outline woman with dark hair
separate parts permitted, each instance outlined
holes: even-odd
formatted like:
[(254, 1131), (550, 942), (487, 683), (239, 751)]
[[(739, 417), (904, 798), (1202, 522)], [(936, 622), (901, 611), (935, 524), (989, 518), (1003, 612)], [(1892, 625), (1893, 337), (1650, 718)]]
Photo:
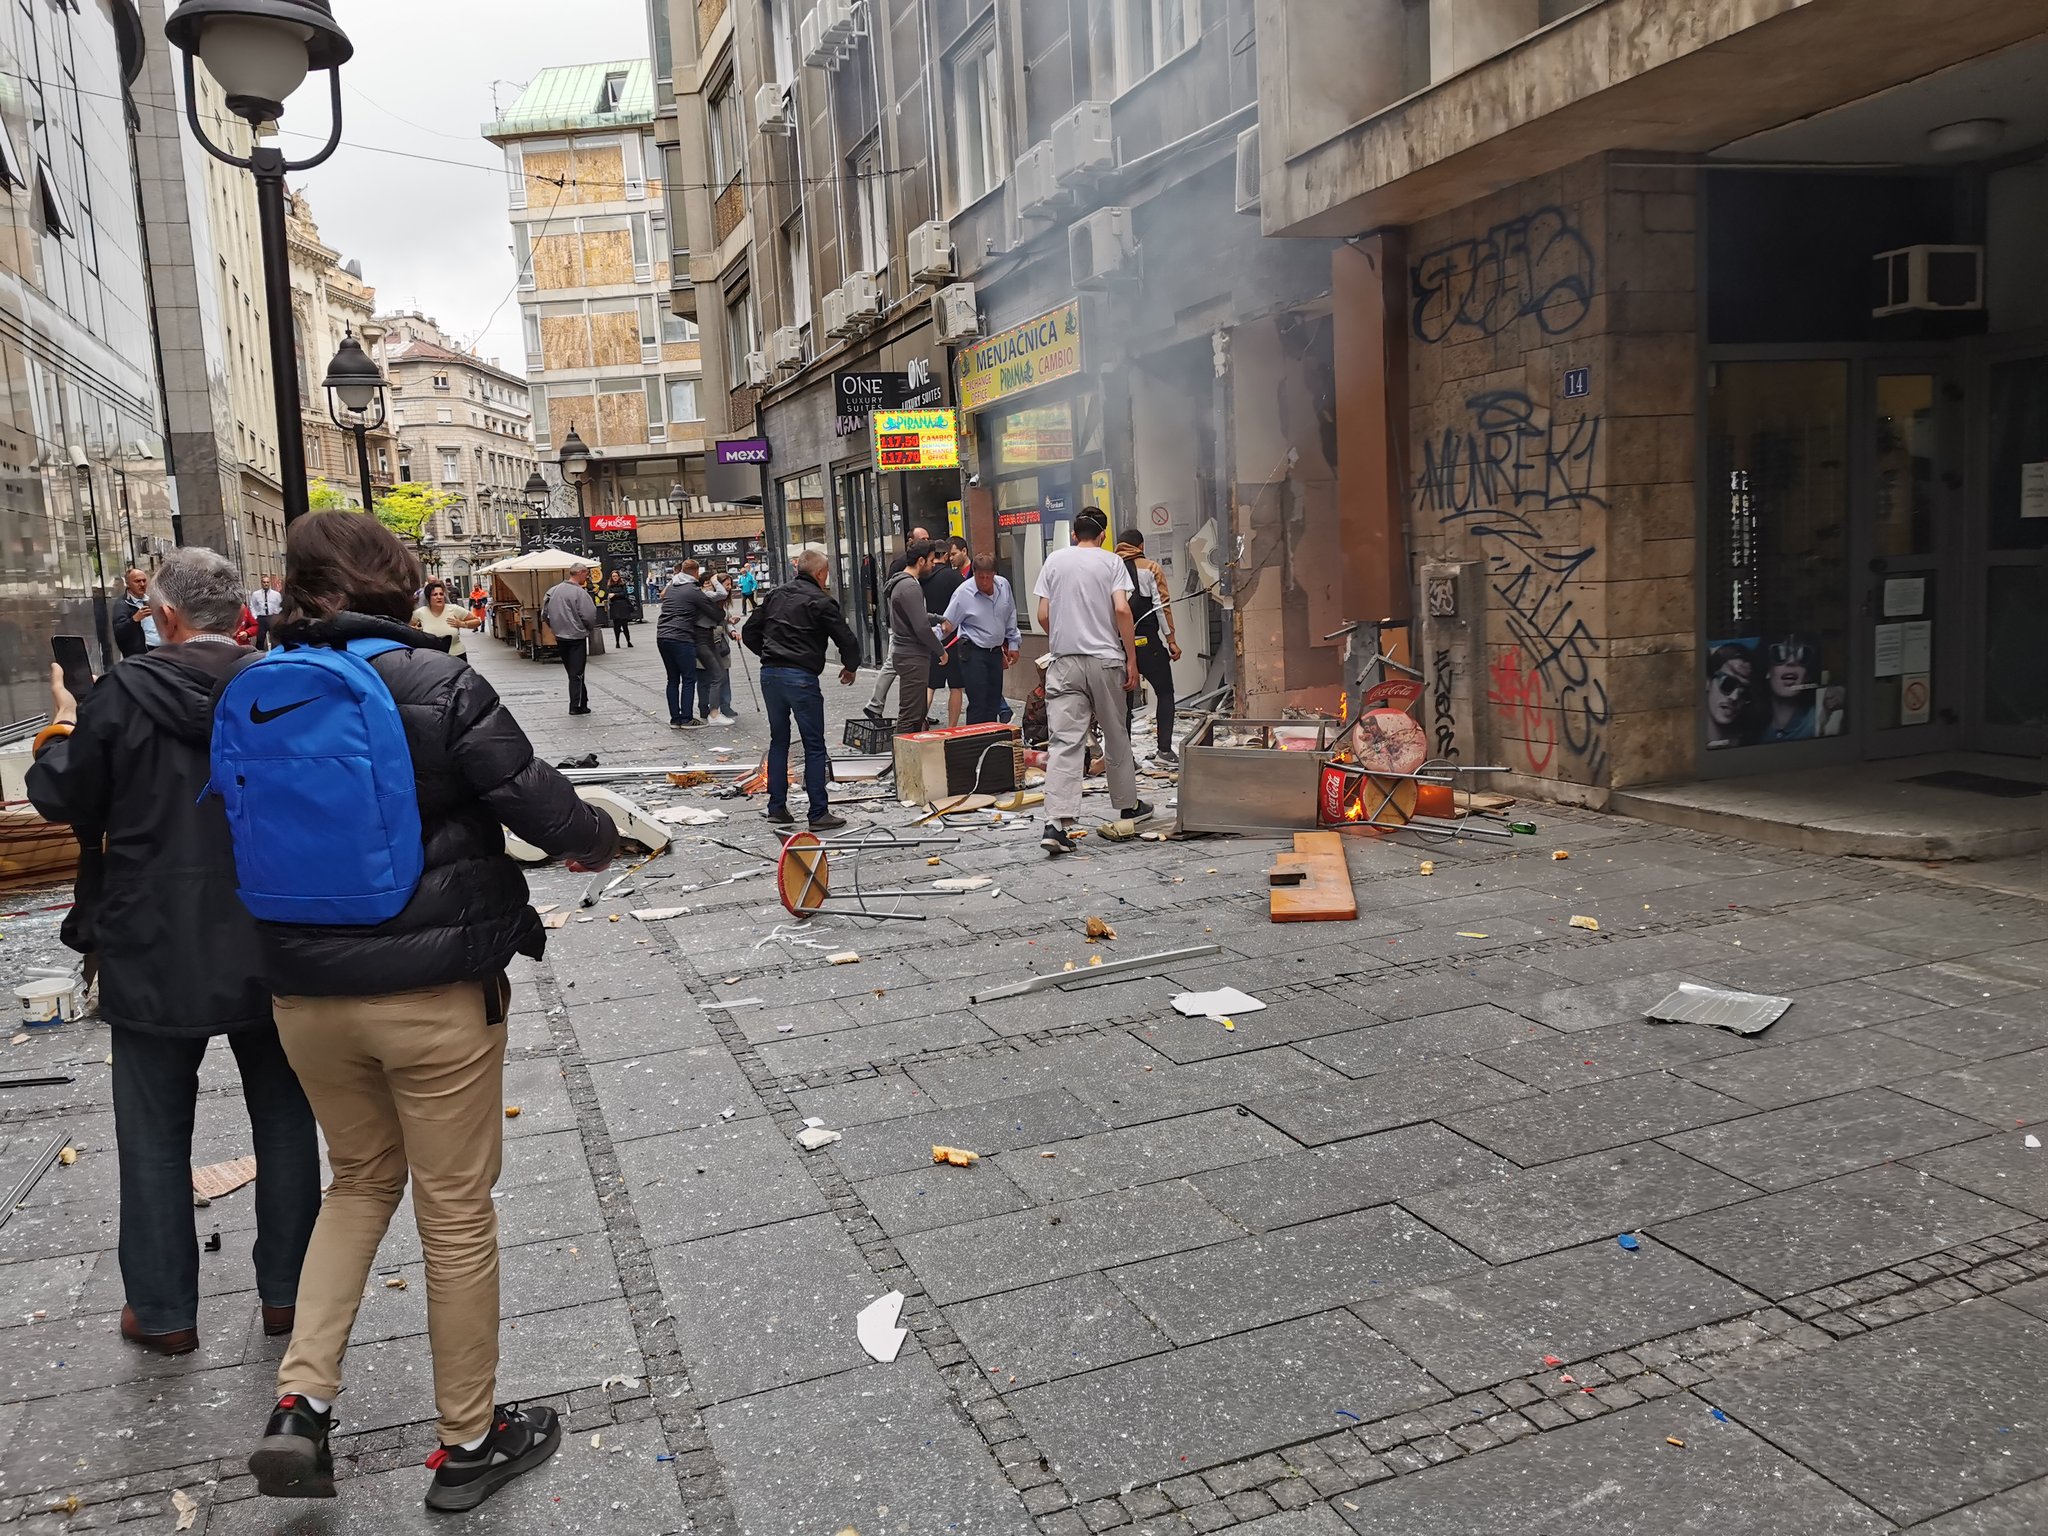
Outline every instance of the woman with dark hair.
[(441, 1440), (425, 1502), (434, 1510), (468, 1510), (554, 1453), (561, 1428), (551, 1409), (495, 1405), (500, 1309), (496, 1213), (490, 1195), (500, 1169), (508, 963), (515, 954), (540, 958), (546, 938), (518, 865), (505, 853), (504, 827), (582, 869), (603, 868), (616, 850), (614, 825), (541, 760), (487, 682), (446, 650), (446, 641), (411, 627), (418, 562), (378, 520), (349, 510), (304, 514), (288, 528), (281, 643), (338, 646), (364, 638), (398, 643), (369, 662), (396, 704), (409, 750), (424, 847), (424, 875), (399, 915), (371, 926), (257, 922), (279, 1035), (325, 1135), (333, 1174), (302, 1272), (295, 1336), (278, 1372), (280, 1399), (249, 1465), (261, 1493), (285, 1498), (333, 1497), (332, 1403), (342, 1387), (342, 1358), (376, 1251), (410, 1180), (427, 1273), (427, 1313)]
[(422, 604), (413, 614), (410, 621), (414, 628), (445, 641), (449, 654), (460, 657), (466, 655), (462, 630), (481, 628), (481, 620), (459, 605), (450, 606), (446, 585), (438, 579), (431, 579), (425, 585)]

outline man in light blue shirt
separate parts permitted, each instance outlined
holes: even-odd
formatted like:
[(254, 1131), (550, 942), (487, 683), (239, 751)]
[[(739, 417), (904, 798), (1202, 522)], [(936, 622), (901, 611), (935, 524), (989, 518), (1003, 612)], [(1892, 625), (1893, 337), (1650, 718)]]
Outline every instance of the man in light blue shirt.
[(1017, 660), (1020, 637), (1012, 590), (1006, 579), (995, 572), (995, 557), (985, 554), (973, 558), (971, 579), (961, 584), (951, 597), (944, 616), (950, 632), (956, 634), (950, 665), (956, 669), (968, 700), (967, 725), (996, 722), (1003, 702), (1003, 672)]

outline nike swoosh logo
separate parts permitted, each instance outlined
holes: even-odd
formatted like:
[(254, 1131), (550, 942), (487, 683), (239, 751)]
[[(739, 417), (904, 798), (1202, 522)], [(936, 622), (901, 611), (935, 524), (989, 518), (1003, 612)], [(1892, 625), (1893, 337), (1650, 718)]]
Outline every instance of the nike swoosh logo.
[(273, 709), (265, 709), (253, 702), (249, 711), (249, 718), (252, 724), (265, 724), (293, 711), (315, 702), (313, 697)]

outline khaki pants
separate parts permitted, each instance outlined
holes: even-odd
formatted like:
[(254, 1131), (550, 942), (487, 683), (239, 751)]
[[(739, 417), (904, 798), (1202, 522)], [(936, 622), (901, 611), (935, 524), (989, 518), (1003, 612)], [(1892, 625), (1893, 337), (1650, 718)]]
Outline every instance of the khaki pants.
[(505, 1028), (487, 1023), (484, 987), (504, 985), (497, 979), (370, 997), (277, 997), (273, 1008), (281, 1040), (327, 1142), (332, 1174), (300, 1275), (295, 1331), (278, 1375), (278, 1391), (334, 1399), (342, 1387), (342, 1359), (378, 1247), (410, 1177), (426, 1273), (428, 1326), (441, 1442), (463, 1444), (488, 1431), (493, 1410), (500, 1316), (497, 1218), (491, 1195), (501, 1164)]
[(1094, 655), (1055, 656), (1046, 669), (1045, 688), (1050, 745), (1044, 789), (1047, 820), (1078, 817), (1081, 807), (1089, 721), (1100, 728), (1104, 743), (1108, 784), (1114, 809), (1123, 812), (1138, 804), (1135, 768), (1126, 722), (1125, 664)]

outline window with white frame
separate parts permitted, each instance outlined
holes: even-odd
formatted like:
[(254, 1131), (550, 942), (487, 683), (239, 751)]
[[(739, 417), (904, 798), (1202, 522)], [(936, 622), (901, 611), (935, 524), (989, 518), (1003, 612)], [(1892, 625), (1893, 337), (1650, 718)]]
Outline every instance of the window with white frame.
[(510, 208), (520, 209), (527, 207), (527, 187), (523, 164), (523, 153), (521, 144), (515, 143), (506, 146), (504, 150)]
[(950, 56), (946, 68), (953, 162), (952, 189), (956, 209), (974, 203), (1004, 180), (1007, 168), (1004, 158), (1001, 94), (1002, 82), (998, 67), (996, 30), (992, 19)]
[(611, 115), (618, 111), (627, 83), (628, 75), (627, 71), (608, 71), (604, 78), (596, 111), (598, 115)]
[(1116, 6), (1115, 35), (1118, 86), (1127, 88), (1193, 46), (1200, 34), (1200, 0), (1110, 0)]
[(643, 380), (648, 422), (649, 422), (649, 442), (665, 440), (666, 404), (666, 392), (662, 378), (649, 376)]
[(695, 378), (670, 378), (667, 382), (667, 420), (674, 424), (702, 421), (703, 417), (698, 401), (699, 380)]
[(445, 447), (438, 450), (440, 470), (440, 481), (444, 484), (461, 483), (461, 457), (459, 449)]
[(759, 349), (757, 319), (750, 288), (743, 286), (726, 299), (725, 328), (729, 387), (743, 387), (747, 382), (746, 357)]
[(675, 313), (672, 308), (664, 306), (662, 312), (662, 337), (664, 344), (682, 344), (697, 341), (699, 332), (695, 321)]
[(879, 137), (870, 137), (847, 158), (848, 190), (847, 228), (851, 247), (849, 270), (884, 273), (889, 263), (889, 238), (887, 224), (887, 178), (883, 170)]
[(525, 344), (529, 365), (538, 366), (543, 355), (540, 317), (537, 309), (527, 308), (523, 313)]
[(808, 327), (812, 317), (811, 278), (803, 217), (800, 211), (783, 226), (783, 241), (789, 305), (788, 324), (799, 328)]
[(798, 66), (796, 56), (796, 6), (793, 0), (770, 0), (768, 22), (775, 82), (787, 89), (798, 79)]
[(743, 160), (742, 122), (736, 81), (729, 75), (713, 88), (708, 103), (709, 144), (713, 182), (720, 190), (739, 175)]
[(653, 296), (642, 295), (637, 300), (640, 339), (643, 361), (652, 361), (659, 355), (660, 335), (656, 300)]

